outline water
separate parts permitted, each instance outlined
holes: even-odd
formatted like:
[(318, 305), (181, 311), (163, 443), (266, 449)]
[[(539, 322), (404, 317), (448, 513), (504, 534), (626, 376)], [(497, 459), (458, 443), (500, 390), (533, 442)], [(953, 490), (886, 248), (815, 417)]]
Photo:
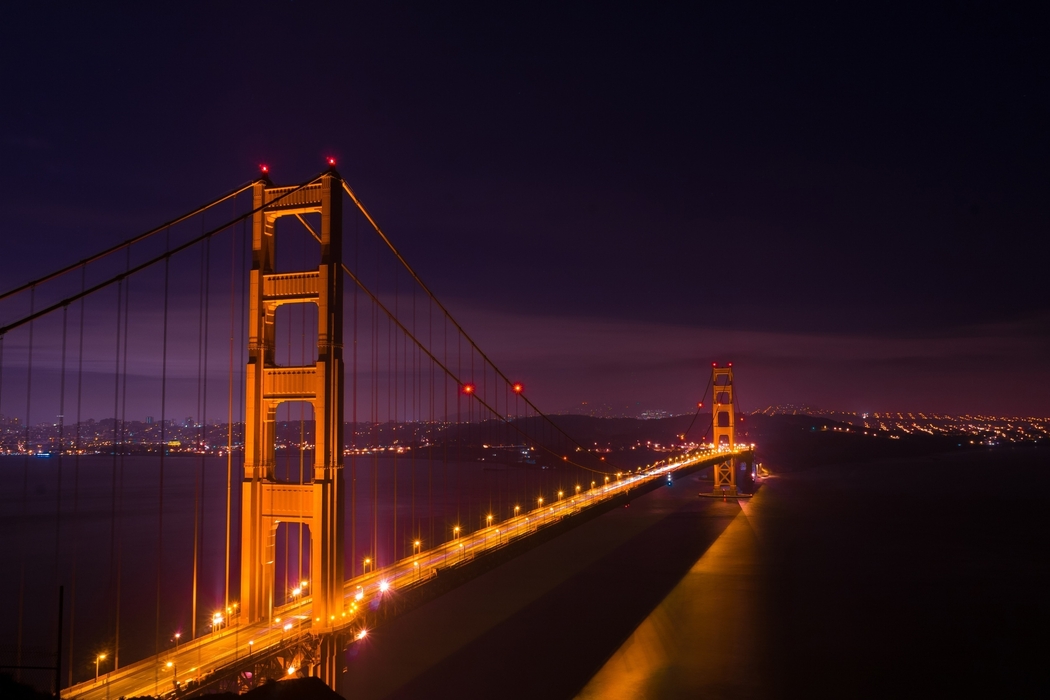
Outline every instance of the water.
[(549, 542), (378, 630), (350, 653), (340, 692), (355, 699), (420, 697), (440, 689), (454, 689), (459, 697), (479, 697), (496, 691), (503, 698), (864, 697), (1046, 697), (1050, 575), (1047, 552), (1050, 453), (1029, 447), (820, 468), (770, 479), (753, 500), (739, 504), (696, 498), (704, 485), (693, 477), (656, 491)]
[[(58, 585), (65, 585), (64, 665), (72, 663), (74, 681), (93, 677), (95, 654), (116, 650), (118, 612), (121, 666), (170, 647), (177, 630), (185, 641), (191, 635), (194, 513), (199, 511), (198, 634), (206, 633), (212, 612), (225, 605), (227, 458), (169, 454), (163, 461), (163, 490), (160, 456), (89, 455), (78, 458), (0, 456), (0, 549), (3, 553), (0, 598), (0, 664), (14, 664), (21, 616), (23, 660), (44, 658), (54, 648)], [(382, 566), (411, 553), (413, 540), (420, 539), (424, 549), (452, 537), (452, 528), (459, 524), (465, 533), (482, 526), (488, 513), (498, 518), (512, 515), (515, 504), (527, 508), (539, 496), (574, 488), (576, 481), (570, 471), (521, 465), (414, 458), (406, 455), (397, 458), (364, 456), (346, 460), (346, 574), (361, 573), (366, 555)], [(300, 577), (297, 525), (281, 526), (277, 540), (277, 592), (287, 596)], [(235, 456), (231, 497), (233, 523), (230, 601), (238, 599), (240, 469), (239, 456)], [(277, 477), (298, 480), (299, 455), (279, 454)], [(203, 499), (195, 504), (198, 481)], [(305, 555), (302, 570), (308, 573), (309, 561)]]

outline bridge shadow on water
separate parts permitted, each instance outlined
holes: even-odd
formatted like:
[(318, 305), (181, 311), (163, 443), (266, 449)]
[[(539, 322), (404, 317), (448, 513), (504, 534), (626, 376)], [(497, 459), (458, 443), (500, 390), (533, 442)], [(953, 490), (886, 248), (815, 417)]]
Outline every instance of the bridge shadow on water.
[(697, 498), (700, 490), (710, 490), (710, 483), (693, 474), (635, 499), (628, 507), (620, 507), (547, 542), (447, 594), (377, 629), (364, 644), (351, 647), (339, 691), (349, 698), (483, 697), (567, 697), (579, 691), (617, 648), (676, 585), (741, 512), (737, 503)]

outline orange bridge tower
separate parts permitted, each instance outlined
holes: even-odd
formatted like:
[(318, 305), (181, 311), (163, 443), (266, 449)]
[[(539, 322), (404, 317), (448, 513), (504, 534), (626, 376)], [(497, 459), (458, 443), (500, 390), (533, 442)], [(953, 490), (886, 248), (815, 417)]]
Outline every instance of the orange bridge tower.
[[(342, 200), (340, 176), (333, 168), (305, 187), (274, 187), (267, 180), (254, 184), (253, 261), (250, 276), (248, 361), (247, 366), (241, 534), (241, 612), (248, 623), (272, 617), (274, 606), (276, 532), (279, 522), (297, 522), (308, 528), (310, 539), (309, 589), (312, 596), (313, 630), (323, 633), (341, 619), (344, 577), (343, 400), (344, 373), (343, 356)], [(315, 422), (314, 466), (306, 483), (281, 483), (275, 477), (275, 418), (278, 405), (287, 401), (311, 403)], [(317, 361), (307, 366), (277, 366), (275, 362), (275, 318), (280, 304), (315, 304), (317, 311)], [(306, 214), (319, 214), (320, 263), (315, 270), (275, 273), (276, 220), (289, 215), (301, 219)]]
[[(712, 368), (712, 376), (711, 383), (713, 392), (712, 415), (712, 441), (717, 449), (736, 450), (735, 419), (735, 403), (733, 387), (733, 374), (732, 363), (728, 363), (725, 367), (719, 367), (716, 362)], [(724, 495), (733, 496), (737, 495), (736, 475), (736, 455), (731, 453), (726, 461), (715, 465), (713, 469), (714, 484), (713, 491), (716, 495)]]

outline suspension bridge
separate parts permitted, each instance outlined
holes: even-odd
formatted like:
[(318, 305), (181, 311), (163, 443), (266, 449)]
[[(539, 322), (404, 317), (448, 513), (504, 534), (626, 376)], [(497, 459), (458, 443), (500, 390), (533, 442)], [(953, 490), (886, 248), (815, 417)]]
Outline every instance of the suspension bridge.
[[(2, 585), (6, 645), (0, 669), (71, 698), (166, 696), (250, 688), (265, 679), (312, 675), (336, 687), (343, 652), (388, 618), (465, 580), (478, 563), (503, 561), (537, 542), (680, 474), (711, 466), (716, 498), (737, 497), (737, 466), (753, 467), (753, 446), (736, 443), (737, 400), (732, 365), (715, 365), (691, 424), (671, 451), (626, 455), (594, 440), (578, 441), (529, 399), (523, 382), (503, 373), (411, 267), (331, 162), (322, 173), (296, 185), (276, 186), (267, 173), (169, 222), (0, 294), (0, 468), (7, 576)], [(710, 425), (701, 436), (698, 422), (709, 390), (712, 395)]]

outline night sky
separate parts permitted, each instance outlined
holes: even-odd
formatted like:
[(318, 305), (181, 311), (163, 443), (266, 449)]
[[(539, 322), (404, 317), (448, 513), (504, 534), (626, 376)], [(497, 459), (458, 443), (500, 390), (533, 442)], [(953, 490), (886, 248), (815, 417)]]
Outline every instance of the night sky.
[(505, 5), (450, 9), (441, 4), (284, 2), (155, 6), (148, 2), (106, 11), (84, 4), (28, 3), (6, 10), (0, 34), (1, 286), (6, 289), (154, 226), (256, 176), (258, 164), (267, 162), (277, 183), (296, 183), (320, 171), (328, 154), (433, 290), (503, 369), (527, 382), (538, 405), (553, 412), (586, 402), (684, 411), (700, 397), (711, 361), (733, 361), (745, 411), (785, 402), (833, 409), (1050, 415), (1049, 140), (1047, 18), (1002, 3), (860, 8), (850, 3), (817, 9), (763, 8), (730, 2), (707, 8)]

